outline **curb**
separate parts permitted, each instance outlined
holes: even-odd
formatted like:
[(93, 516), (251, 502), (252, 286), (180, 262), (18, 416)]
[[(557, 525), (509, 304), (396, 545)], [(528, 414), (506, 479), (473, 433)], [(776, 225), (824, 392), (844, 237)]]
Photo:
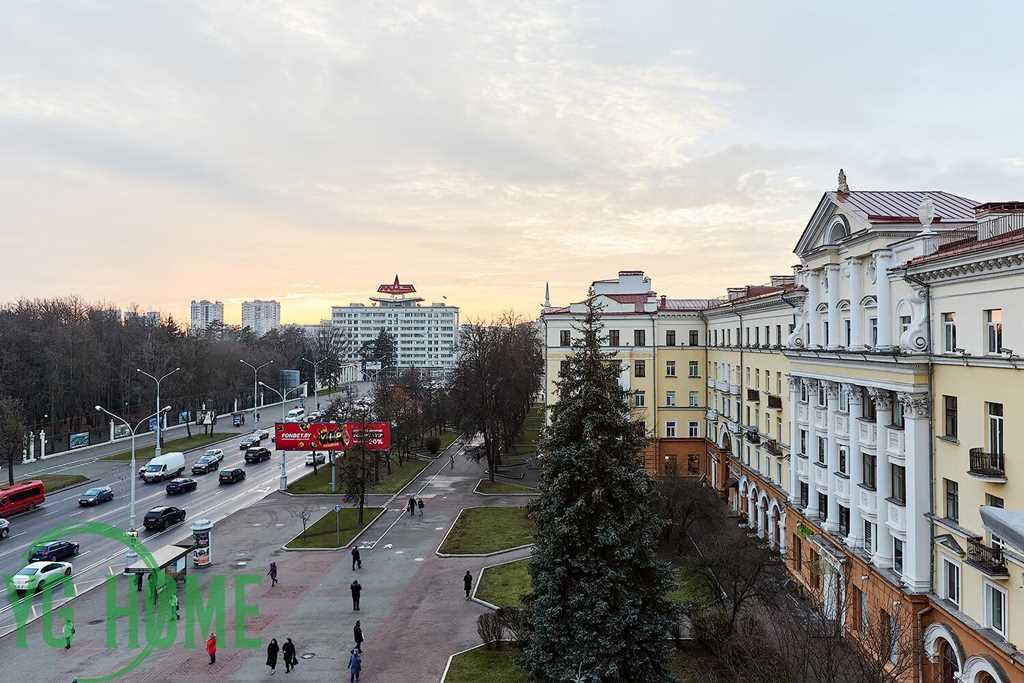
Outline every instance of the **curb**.
[(461, 558), (484, 557), (490, 557), (521, 549), (533, 547), (533, 543), (518, 546), (499, 550), (488, 553), (442, 553), (441, 550), (448, 537), (457, 524), (463, 513), (468, 509), (479, 509), (477, 508), (489, 509), (497, 506), (473, 506), (460, 509), (459, 513), (445, 534), (436, 550), (434, 552), (436, 556), (443, 558)]
[[(492, 643), (482, 643), (451, 654), (448, 658), (440, 679), (438, 683), (445, 683), (447, 675), (448, 675), (453, 659), (458, 656), (491, 644)], [(512, 642), (510, 641), (499, 640), (501, 641), (491, 641), (494, 642)]]
[[(292, 538), (280, 547), (284, 552), (336, 552), (350, 550), (363, 534), (387, 511), (387, 507), (382, 507), (378, 513), (369, 521), (343, 546), (336, 548), (288, 548), (287, 545), (301, 536), (301, 533)], [(329, 511), (319, 519), (322, 519), (332, 513)]]
[(491, 609), (497, 611), (500, 607), (477, 597), (477, 592), (482, 581), (484, 573), (487, 569), (517, 562), (531, 557), (532, 553), (524, 558), (519, 558), (489, 565), (482, 567), (471, 594), (471, 600)]
[(473, 494), (481, 496), (499, 497), (506, 496), (520, 496), (531, 497), (540, 495), (539, 489), (532, 493), (485, 493), (478, 490), (481, 483), (489, 480), (480, 479), (472, 492)]
[[(246, 435), (245, 433), (240, 432), (229, 435), (222, 439), (205, 444), (205, 445), (186, 450), (181, 452), (185, 454), (208, 449), (211, 447)], [(122, 463), (130, 463), (130, 456), (126, 459), (114, 458), (121, 453), (115, 453), (107, 456), (99, 456), (96, 461)], [(130, 446), (127, 452), (130, 453)], [(137, 462), (141, 459), (137, 458)]]

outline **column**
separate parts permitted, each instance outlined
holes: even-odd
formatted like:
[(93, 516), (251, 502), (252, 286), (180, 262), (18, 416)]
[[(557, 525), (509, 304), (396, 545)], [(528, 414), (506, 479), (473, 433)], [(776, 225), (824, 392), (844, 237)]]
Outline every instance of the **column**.
[(828, 469), (827, 482), (828, 507), (827, 512), (827, 520), (824, 526), (825, 530), (831, 533), (837, 533), (839, 529), (839, 507), (834, 476), (838, 469), (838, 443), (835, 436), (834, 421), (838, 404), (838, 393), (839, 385), (835, 382), (826, 382), (826, 440)]
[(891, 292), (891, 286), (888, 276), (888, 270), (890, 266), (892, 253), (889, 249), (876, 252), (876, 285), (878, 308), (878, 349), (888, 349), (892, 347), (892, 320), (893, 316)]
[(799, 392), (800, 378), (789, 376), (790, 399), (789, 406), (790, 438), (789, 481), (789, 502), (796, 507), (799, 499), (799, 482), (797, 465), (799, 442), (799, 429), (797, 423), (797, 407), (799, 400)]
[(863, 518), (859, 504), (859, 486), (863, 480), (863, 460), (859, 445), (859, 434), (858, 430), (859, 420), (862, 413), (862, 395), (860, 389), (857, 385), (848, 384), (844, 386), (847, 392), (849, 405), (848, 426), (850, 449), (849, 455), (850, 461), (850, 532), (846, 540), (847, 545), (854, 548), (862, 547), (864, 542), (863, 531)]
[[(809, 325), (809, 331), (807, 339), (807, 348), (815, 348), (820, 342), (817, 308), (819, 301), (819, 292), (820, 280), (816, 271), (808, 269), (806, 278), (807, 294), (805, 301), (806, 321)], [(799, 331), (803, 335), (804, 331)]]
[(899, 398), (904, 408), (905, 461), (907, 484), (906, 519), (907, 529), (904, 550), (904, 577), (911, 589), (924, 591), (930, 589), (930, 538), (928, 520), (923, 516), (930, 510), (929, 491), (929, 394), (923, 393), (900, 394)]
[(862, 349), (864, 344), (862, 335), (863, 311), (861, 304), (863, 297), (863, 290), (861, 261), (855, 257), (847, 260), (850, 283), (849, 293), (851, 324), (850, 345), (851, 349)]
[(892, 535), (887, 525), (889, 503), (886, 499), (891, 496), (891, 470), (886, 453), (886, 425), (891, 424), (892, 412), (892, 397), (888, 391), (872, 388), (869, 390), (876, 406), (876, 477), (877, 551), (873, 558), (873, 564), (880, 568), (888, 568), (892, 566)]
[[(817, 430), (814, 419), (814, 400), (809, 400), (808, 407), (808, 460), (807, 471), (809, 492), (808, 497), (808, 505), (804, 512), (806, 516), (816, 522), (819, 513), (818, 502), (818, 494), (815, 482), (814, 469), (819, 466), (815, 464), (818, 458)], [(816, 396), (817, 388), (817, 380), (805, 380), (809, 397)]]
[(786, 512), (784, 508), (780, 511), (779, 526), (778, 550), (781, 555), (785, 557), (787, 549), (786, 518)]
[(765, 538), (767, 533), (767, 529), (765, 529), (763, 515), (764, 511), (763, 502), (759, 500), (755, 503), (756, 523), (756, 530), (759, 538)]
[(840, 268), (838, 264), (830, 264), (825, 266), (825, 272), (827, 291), (827, 300), (828, 308), (827, 315), (829, 334), (828, 349), (837, 349), (842, 348), (844, 342), (840, 326), (838, 309), (840, 288), (839, 282)]
[(754, 529), (757, 529), (757, 520), (755, 516), (756, 511), (755, 508), (755, 502), (752, 489), (749, 489), (747, 495), (747, 514), (748, 526)]

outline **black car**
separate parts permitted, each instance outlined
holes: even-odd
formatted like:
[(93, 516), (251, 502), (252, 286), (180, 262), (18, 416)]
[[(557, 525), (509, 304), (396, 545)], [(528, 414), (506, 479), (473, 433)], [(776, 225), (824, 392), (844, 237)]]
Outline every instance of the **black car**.
[(251, 448), (246, 451), (244, 458), (247, 464), (253, 464), (269, 460), (271, 456), (269, 449), (262, 447), (258, 447), (254, 448)]
[(246, 474), (245, 470), (241, 468), (230, 468), (221, 471), (219, 475), (219, 484), (232, 484), (240, 481), (244, 481)]
[(239, 450), (244, 451), (248, 449), (258, 445), (259, 443), (258, 439), (251, 437), (246, 437), (240, 442), (239, 446)]
[(146, 529), (165, 529), (170, 526), (184, 521), (186, 514), (184, 509), (170, 506), (158, 506), (147, 512), (144, 518), (144, 525)]
[(196, 480), (188, 478), (178, 478), (169, 482), (166, 487), (166, 492), (170, 495), (183, 493), (196, 490), (198, 484)]
[(57, 561), (72, 557), (79, 553), (79, 544), (68, 541), (60, 540), (48, 542), (34, 547), (30, 556), (30, 562), (41, 561)]
[(78, 502), (80, 506), (88, 506), (97, 505), (107, 501), (113, 500), (113, 492), (110, 486), (91, 488), (87, 490), (79, 497)]
[(192, 474), (205, 474), (218, 469), (219, 467), (219, 462), (216, 458), (204, 455), (196, 460), (191, 469)]

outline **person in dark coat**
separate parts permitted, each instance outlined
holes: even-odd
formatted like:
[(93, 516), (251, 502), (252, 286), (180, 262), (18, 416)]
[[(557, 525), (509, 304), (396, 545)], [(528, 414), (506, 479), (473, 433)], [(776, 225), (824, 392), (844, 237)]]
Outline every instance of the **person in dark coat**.
[(271, 562), (268, 570), (267, 574), (272, 580), (272, 587), (278, 583), (277, 576), (277, 569), (276, 562)]
[(353, 649), (351, 652), (347, 668), (350, 672), (350, 683), (358, 683), (360, 677), (361, 667), (361, 656)]
[(276, 666), (278, 657), (279, 647), (276, 639), (272, 638), (267, 648), (267, 655), (266, 664), (271, 670), (271, 675), (276, 674)]
[(355, 571), (358, 565), (359, 570), (362, 566), (360, 553), (358, 547), (353, 547), (351, 555), (352, 555), (352, 570)]
[(424, 508), (424, 504), (422, 498), (419, 498), (417, 504), (420, 518), (421, 517), (422, 519)]
[(362, 587), (358, 580), (354, 580), (350, 585), (350, 589), (351, 593), (354, 611), (360, 611), (360, 598)]
[(416, 508), (416, 501), (414, 497), (410, 497), (407, 505), (409, 512), (410, 516), (414, 516)]
[(354, 638), (355, 646), (355, 650), (360, 653), (362, 652), (361, 645), (364, 640), (360, 622), (361, 621), (357, 620), (353, 629)]
[(282, 647), (282, 653), (286, 669), (286, 673), (289, 673), (297, 664), (296, 650), (291, 638), (288, 637)]
[(463, 578), (464, 585), (464, 589), (466, 594), (466, 600), (470, 599), (471, 592), (473, 583), (473, 579), (471, 573), (467, 570)]

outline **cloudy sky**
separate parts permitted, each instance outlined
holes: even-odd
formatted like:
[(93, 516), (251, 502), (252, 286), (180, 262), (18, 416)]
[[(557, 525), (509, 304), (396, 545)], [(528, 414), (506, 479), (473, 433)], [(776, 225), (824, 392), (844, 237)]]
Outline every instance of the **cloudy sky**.
[(837, 169), (845, 167), (852, 189), (943, 189), (981, 200), (1024, 199), (1024, 100), (1019, 93), (1022, 48), (1012, 31), (1022, 11), (1005, 4), (867, 3), (520, 2), (423, 0), (418, 2), (106, 2), (9, 3), (0, 26), (0, 299), (67, 294), (186, 317), (190, 298), (224, 299), (231, 322), (245, 297), (278, 298), (286, 321), (315, 322), (335, 304), (359, 301), (397, 273), (431, 301), (446, 296), (471, 318), (510, 308), (534, 315), (548, 280), (556, 304), (581, 297), (588, 282), (627, 267), (647, 270), (659, 292), (674, 296), (717, 296), (729, 285), (762, 282), (793, 264), (792, 248), (822, 191), (834, 189)]

